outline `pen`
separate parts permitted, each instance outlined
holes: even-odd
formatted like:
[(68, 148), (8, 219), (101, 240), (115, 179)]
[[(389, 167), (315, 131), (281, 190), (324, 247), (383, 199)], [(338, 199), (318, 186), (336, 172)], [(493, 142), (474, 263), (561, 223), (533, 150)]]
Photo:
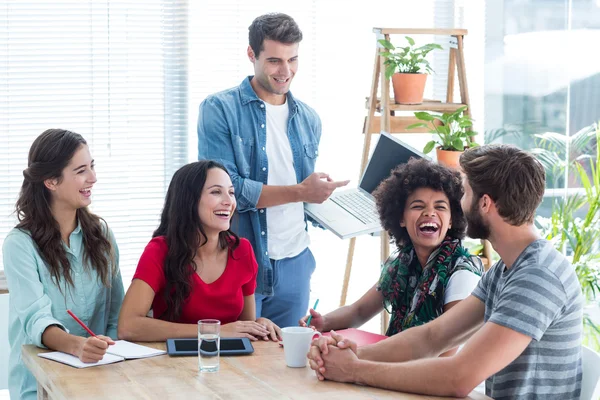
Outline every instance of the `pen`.
[(67, 310), (67, 312), (77, 323), (81, 325), (81, 327), (85, 329), (91, 336), (97, 336), (84, 324), (71, 310)]
[[(307, 327), (310, 327), (310, 323), (312, 319), (312, 313), (307, 320), (307, 324), (306, 322)], [(313, 311), (314, 309), (316, 312), (316, 308), (319, 302), (319, 299), (316, 299), (316, 301), (313, 307)]]

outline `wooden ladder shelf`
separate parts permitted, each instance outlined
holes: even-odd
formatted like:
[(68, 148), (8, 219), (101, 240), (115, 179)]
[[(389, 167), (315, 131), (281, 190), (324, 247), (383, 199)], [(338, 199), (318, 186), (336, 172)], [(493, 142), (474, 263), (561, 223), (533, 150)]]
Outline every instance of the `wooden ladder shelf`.
[[(391, 134), (400, 133), (430, 133), (426, 128), (418, 128), (407, 130), (406, 127), (418, 121), (414, 116), (395, 115), (399, 112), (406, 112), (425, 111), (445, 113), (455, 111), (461, 107), (468, 106), (464, 113), (470, 116), (471, 111), (467, 85), (463, 42), (468, 30), (462, 29), (409, 29), (387, 28), (374, 28), (376, 46), (373, 69), (371, 90), (366, 102), (366, 107), (368, 111), (363, 128), (364, 139), (359, 180), (362, 175), (368, 161), (371, 143), (371, 135), (379, 134), (382, 130)], [(379, 44), (378, 39), (385, 39), (390, 41), (390, 35), (444, 35), (449, 36), (450, 43), (447, 90), (445, 102), (433, 100), (424, 100), (422, 104), (396, 104), (390, 97), (390, 83), (385, 74), (385, 57), (381, 55), (386, 50)], [(345, 306), (355, 247), (356, 238), (351, 238), (349, 246), (340, 302), (340, 306)], [(381, 263), (385, 262), (389, 255), (389, 237), (384, 230), (381, 234)], [(489, 262), (491, 250), (490, 243), (484, 240), (483, 258), (484, 264)], [(460, 103), (453, 102), (455, 74), (458, 78), (460, 93)], [(387, 312), (383, 310), (381, 321), (381, 332), (385, 333), (389, 321)], [(376, 97), (379, 89), (381, 97)]]

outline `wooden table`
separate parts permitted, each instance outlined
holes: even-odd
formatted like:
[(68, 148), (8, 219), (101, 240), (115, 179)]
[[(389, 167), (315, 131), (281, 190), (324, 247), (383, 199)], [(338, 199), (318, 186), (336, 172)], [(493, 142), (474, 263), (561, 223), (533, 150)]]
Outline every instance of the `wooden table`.
[[(255, 350), (254, 355), (221, 357), (220, 370), (215, 373), (198, 373), (198, 357), (171, 357), (167, 355), (137, 360), (131, 360), (92, 368), (78, 369), (39, 357), (38, 353), (47, 351), (31, 345), (22, 346), (22, 360), (38, 381), (38, 399), (180, 399), (192, 398), (213, 399), (321, 399), (403, 399), (407, 400), (438, 399), (437, 397), (406, 394), (357, 385), (318, 380), (310, 368), (289, 368), (285, 365), (283, 349), (274, 342), (253, 343)], [(144, 343), (151, 347), (165, 350), (165, 343)], [(472, 392), (470, 399), (490, 399), (477, 392)]]

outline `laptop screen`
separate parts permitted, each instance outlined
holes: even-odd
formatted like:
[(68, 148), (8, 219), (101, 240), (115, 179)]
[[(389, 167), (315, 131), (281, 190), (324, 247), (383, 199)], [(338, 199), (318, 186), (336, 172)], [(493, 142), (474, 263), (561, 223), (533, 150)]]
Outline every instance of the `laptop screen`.
[(407, 162), (411, 157), (416, 158), (427, 158), (426, 156), (388, 134), (382, 133), (370, 158), (360, 184), (360, 188), (367, 192), (372, 194), (379, 184), (385, 179), (390, 176), (392, 170), (399, 165)]

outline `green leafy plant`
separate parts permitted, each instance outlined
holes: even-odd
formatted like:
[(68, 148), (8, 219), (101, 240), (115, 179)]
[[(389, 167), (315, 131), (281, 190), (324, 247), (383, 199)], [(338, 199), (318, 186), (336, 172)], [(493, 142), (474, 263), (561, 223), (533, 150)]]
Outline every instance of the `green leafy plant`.
[(406, 129), (413, 129), (419, 127), (429, 128), (430, 132), (436, 134), (437, 138), (428, 142), (425, 146), (423, 152), (427, 154), (432, 151), (437, 144), (442, 150), (457, 151), (464, 151), (465, 148), (478, 146), (472, 139), (477, 133), (471, 130), (473, 122), (470, 116), (464, 113), (468, 106), (463, 106), (452, 113), (434, 114), (424, 111), (414, 113), (415, 117), (420, 120), (425, 121), (409, 125)]
[[(591, 130), (596, 141), (595, 146), (595, 155), (580, 155), (574, 159), (570, 158), (560, 165), (563, 171), (567, 168), (575, 170), (583, 192), (555, 199), (552, 205), (552, 213), (550, 218), (537, 217), (536, 222), (544, 237), (554, 243), (556, 249), (566, 254), (574, 267), (582, 288), (586, 303), (592, 303), (597, 300), (600, 293), (600, 255), (598, 249), (600, 242), (600, 127), (595, 124), (573, 136), (572, 142), (579, 142), (579, 150), (584, 149), (583, 142), (588, 143), (581, 136), (575, 137), (585, 132), (586, 137)], [(566, 149), (562, 146), (566, 141), (551, 134), (547, 140), (554, 140), (555, 152), (546, 147), (546, 152), (536, 152), (537, 156), (545, 167), (547, 172), (554, 172), (556, 167), (550, 160), (561, 159), (556, 153)], [(584, 343), (600, 351), (600, 329), (595, 325), (590, 317), (586, 315), (584, 319)], [(565, 159), (566, 152), (562, 152)]]
[(383, 39), (377, 41), (387, 50), (381, 54), (387, 59), (384, 63), (386, 76), (389, 80), (396, 71), (400, 73), (422, 73), (421, 68), (430, 73), (434, 73), (425, 57), (428, 53), (436, 49), (443, 49), (439, 44), (427, 44), (419, 47), (415, 47), (415, 41), (410, 37), (406, 36), (409, 46), (401, 47), (396, 48), (392, 43), (387, 40)]
[[(547, 180), (555, 187), (563, 186), (565, 182), (561, 182), (564, 178), (567, 164), (571, 164), (569, 168), (574, 169), (579, 162), (578, 158), (591, 150), (590, 147), (592, 140), (596, 135), (595, 130), (595, 124), (585, 127), (573, 135), (566, 135), (554, 132), (547, 132), (534, 135), (538, 147), (531, 150), (544, 166), (547, 172)], [(567, 150), (569, 153), (567, 158)]]

